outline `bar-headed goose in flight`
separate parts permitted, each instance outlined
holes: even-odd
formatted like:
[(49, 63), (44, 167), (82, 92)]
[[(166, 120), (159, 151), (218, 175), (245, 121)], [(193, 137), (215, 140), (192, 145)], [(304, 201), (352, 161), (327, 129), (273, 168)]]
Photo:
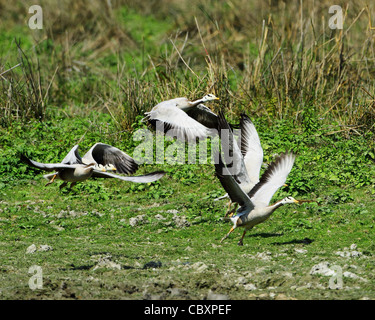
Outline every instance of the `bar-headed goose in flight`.
[(81, 161), (85, 164), (96, 163), (98, 167), (104, 166), (108, 170), (112, 170), (118, 173), (131, 174), (135, 173), (138, 169), (138, 165), (133, 158), (124, 152), (117, 148), (107, 144), (101, 143), (95, 143), (89, 150), (82, 158)]
[[(229, 145), (229, 148), (232, 152), (232, 163), (237, 166), (235, 177), (237, 181), (247, 194), (259, 181), (260, 170), (263, 160), (263, 150), (261, 146), (259, 136), (253, 123), (246, 114), (241, 114), (240, 123), (240, 148), (235, 139), (231, 128), (227, 121), (226, 121), (222, 112), (220, 112), (218, 119), (220, 123), (220, 136), (225, 135), (224, 137)], [(222, 197), (216, 199), (218, 200), (229, 196), (225, 195)]]
[[(229, 149), (232, 153), (232, 159), (230, 160), (235, 167), (233, 172), (233, 176), (245, 193), (249, 193), (251, 190), (259, 181), (260, 170), (263, 162), (263, 151), (257, 131), (253, 123), (245, 113), (241, 114), (240, 123), (240, 147), (239, 147), (231, 129), (222, 112), (219, 113), (218, 121), (220, 128), (219, 134), (224, 139), (225, 139)], [(228, 198), (228, 194), (227, 194), (214, 200), (218, 200)], [(229, 211), (231, 203), (230, 201), (227, 215), (233, 211)], [(228, 163), (228, 159), (225, 159), (226, 163)]]
[(77, 182), (83, 181), (91, 177), (110, 178), (116, 178), (125, 181), (140, 183), (147, 183), (156, 181), (165, 175), (165, 172), (160, 171), (138, 176), (124, 176), (108, 172), (108, 170), (126, 174), (131, 174), (137, 171), (138, 166), (134, 159), (119, 149), (109, 145), (101, 143), (97, 143), (81, 158), (78, 152), (78, 145), (75, 145), (66, 156), (61, 163), (41, 163), (32, 160), (21, 154), (21, 159), (29, 165), (45, 171), (56, 171), (43, 177), (50, 181), (46, 185), (46, 186), (54, 182), (55, 179), (60, 179), (64, 181), (60, 188), (65, 187), (70, 181), (70, 187), (74, 186)]
[[(212, 94), (207, 94), (202, 98), (194, 101), (190, 101), (184, 97), (172, 99), (158, 103), (151, 111), (145, 113), (146, 117), (141, 121), (147, 121), (153, 125), (158, 130), (162, 129), (165, 133), (174, 135), (183, 140), (189, 139), (191, 141), (195, 141), (196, 138), (203, 139), (211, 134), (211, 129), (217, 129), (218, 122), (217, 115), (204, 105), (203, 103), (220, 99)], [(159, 124), (162, 128), (157, 127)]]
[[(266, 170), (257, 184), (247, 193), (240, 185), (231, 173), (231, 169), (225, 164), (221, 155), (219, 155), (219, 161), (215, 166), (216, 174), (220, 181), (223, 187), (227, 192), (232, 202), (238, 203), (240, 207), (237, 211), (236, 215), (230, 218), (234, 225), (221, 241), (222, 243), (236, 227), (244, 227), (245, 229), (241, 238), (238, 244), (243, 245), (243, 239), (247, 231), (256, 225), (267, 220), (276, 209), (285, 204), (292, 203), (300, 203), (292, 197), (287, 197), (279, 201), (272, 205), (269, 204), (273, 196), (278, 189), (283, 186), (293, 166), (295, 159), (295, 155), (290, 152), (286, 152), (279, 155), (276, 159)], [(229, 148), (229, 146), (223, 138), (222, 143), (222, 148)]]

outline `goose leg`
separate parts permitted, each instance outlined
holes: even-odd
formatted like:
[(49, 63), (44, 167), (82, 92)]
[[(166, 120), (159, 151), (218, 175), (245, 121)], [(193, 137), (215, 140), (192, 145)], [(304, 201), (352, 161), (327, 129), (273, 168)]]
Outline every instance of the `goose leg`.
[(67, 184), (67, 182), (63, 182), (60, 186), (59, 188), (60, 190), (66, 186)]
[(57, 175), (58, 174), (53, 175), (52, 179), (44, 186), (48, 186), (48, 185), (53, 183)]
[(245, 235), (247, 231), (248, 230), (244, 230), (244, 231), (241, 238), (240, 239), (238, 243), (239, 246), (243, 246), (243, 240)]
[(230, 234), (235, 228), (233, 226), (228, 233), (221, 239), (220, 243), (222, 243), (227, 237), (228, 239), (228, 237)]

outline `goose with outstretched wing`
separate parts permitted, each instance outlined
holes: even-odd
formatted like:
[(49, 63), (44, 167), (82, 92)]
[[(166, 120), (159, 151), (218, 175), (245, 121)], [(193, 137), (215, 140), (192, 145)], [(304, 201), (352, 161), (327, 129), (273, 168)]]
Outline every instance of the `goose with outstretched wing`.
[[(242, 188), (231, 171), (232, 168), (225, 163), (220, 153), (219, 160), (215, 167), (216, 174), (223, 187), (228, 194), (232, 202), (236, 202), (240, 206), (236, 213), (236, 215), (230, 218), (233, 224), (233, 226), (223, 239), (222, 237), (221, 242), (225, 240), (229, 235), (234, 230), (238, 227), (242, 227), (245, 229), (238, 244), (243, 246), (243, 240), (246, 232), (258, 224), (267, 220), (276, 209), (285, 204), (300, 202), (291, 197), (287, 197), (269, 206), (269, 204), (273, 196), (278, 189), (283, 186), (293, 166), (295, 159), (295, 155), (290, 152), (285, 152), (278, 156), (272, 164), (266, 170), (257, 184), (247, 193)], [(222, 151), (229, 148), (228, 140), (221, 138), (222, 147)], [(219, 128), (221, 121), (226, 119), (222, 118), (219, 123)]]
[[(236, 168), (236, 172), (233, 174), (235, 179), (238, 183), (245, 193), (249, 193), (251, 190), (259, 181), (260, 170), (263, 162), (263, 151), (257, 131), (253, 123), (245, 113), (241, 114), (240, 125), (239, 143), (237, 143), (232, 130), (221, 111), (219, 112), (218, 121), (219, 133), (222, 139), (227, 141), (228, 149), (227, 155), (231, 150), (232, 156), (231, 162)], [(237, 209), (230, 210), (231, 203), (230, 201), (226, 216), (234, 212)], [(228, 194), (224, 195), (214, 200), (219, 200), (228, 198)]]
[(176, 98), (160, 102), (150, 111), (145, 113), (146, 117), (141, 120), (143, 121), (147, 121), (158, 130), (183, 140), (195, 141), (196, 138), (203, 139), (211, 135), (211, 129), (217, 129), (217, 115), (208, 108), (203, 103), (220, 99), (212, 94), (207, 94), (202, 98), (194, 101), (190, 101), (185, 97)]
[(64, 181), (60, 188), (65, 187), (69, 181), (71, 188), (77, 183), (88, 179), (92, 177), (107, 178), (114, 178), (126, 181), (138, 183), (146, 183), (153, 182), (161, 178), (165, 175), (165, 171), (158, 171), (143, 175), (135, 176), (124, 176), (107, 171), (115, 171), (120, 173), (131, 174), (137, 172), (138, 166), (134, 159), (121, 150), (109, 145), (101, 143), (97, 143), (81, 158), (78, 151), (78, 145), (75, 145), (66, 156), (61, 163), (43, 163), (32, 160), (21, 154), (21, 160), (29, 165), (42, 170), (55, 172), (43, 176), (49, 181), (46, 186), (54, 182), (56, 178)]

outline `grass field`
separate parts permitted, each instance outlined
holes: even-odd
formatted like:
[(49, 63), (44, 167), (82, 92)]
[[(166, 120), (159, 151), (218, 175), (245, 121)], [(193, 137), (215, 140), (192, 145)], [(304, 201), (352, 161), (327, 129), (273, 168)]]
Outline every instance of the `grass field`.
[[(134, 1), (92, 2), (88, 1), (43, 1), (43, 30), (31, 30), (27, 25), (29, 3), (22, 1), (15, 3), (0, 0), (0, 260), (0, 299), (214, 299), (375, 299), (375, 243), (375, 130), (374, 43), (375, 9), (372, 3), (340, 3), (345, 17), (343, 30), (333, 30), (328, 27), (330, 1), (311, 2), (291, 1), (286, 5), (280, 1), (154, 1), (141, 3)], [(194, 99), (213, 92), (221, 102), (207, 104), (214, 112), (222, 109), (230, 123), (238, 123), (240, 112), (246, 112), (257, 127), (264, 151), (264, 164), (269, 164), (277, 154), (292, 149), (298, 156), (285, 186), (276, 193), (272, 203), (288, 195), (315, 202), (284, 206), (246, 235), (243, 247), (236, 245), (242, 233), (237, 230), (221, 244), (220, 240), (232, 226), (224, 217), (228, 202), (213, 200), (224, 193), (212, 164), (143, 164), (137, 174), (163, 169), (168, 174), (152, 184), (133, 184), (121, 181), (91, 179), (60, 191), (58, 181), (46, 187), (42, 172), (27, 166), (19, 160), (21, 152), (40, 162), (60, 162), (73, 145), (79, 143), (81, 154), (97, 141), (111, 144), (131, 154), (140, 142), (133, 140), (133, 133), (147, 126), (141, 121), (143, 114), (159, 102), (174, 97), (184, 96)], [(31, 290), (31, 266), (40, 266), (43, 275), (42, 288)]]

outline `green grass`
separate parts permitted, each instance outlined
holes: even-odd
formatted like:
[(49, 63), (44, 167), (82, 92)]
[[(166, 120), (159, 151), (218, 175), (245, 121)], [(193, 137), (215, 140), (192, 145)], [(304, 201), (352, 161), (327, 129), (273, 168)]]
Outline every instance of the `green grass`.
[[(215, 204), (216, 212), (213, 216), (203, 208), (195, 218), (187, 218), (192, 226), (181, 228), (174, 226), (171, 214), (165, 213), (183, 198), (183, 193), (187, 193), (187, 188), (162, 201), (151, 202), (143, 196), (122, 193), (117, 200), (112, 186), (108, 187), (110, 198), (103, 201), (95, 200), (95, 195), (84, 190), (61, 195), (55, 186), (46, 191), (38, 178), (37, 183), (10, 190), (5, 202), (1, 203), (1, 223), (2, 255), (5, 259), (2, 265), (2, 298), (23, 299), (69, 298), (94, 299), (102, 298), (119, 299), (123, 298), (142, 299), (148, 294), (167, 299), (175, 298), (167, 290), (171, 288), (186, 289), (186, 295), (179, 298), (201, 299), (211, 290), (228, 295), (231, 299), (246, 299), (261, 296), (271, 298), (268, 293), (283, 294), (290, 298), (305, 299), (358, 299), (364, 297), (374, 298), (373, 257), (374, 246), (372, 240), (374, 219), (370, 212), (374, 212), (373, 200), (364, 192), (356, 192), (354, 203), (334, 205), (286, 207), (277, 211), (266, 224), (260, 225), (246, 236), (244, 247), (238, 247), (236, 243), (241, 233), (236, 232), (221, 245), (218, 240), (229, 230), (229, 224), (221, 220), (226, 204)], [(344, 271), (350, 271), (367, 280), (344, 279), (345, 290), (336, 291), (327, 289), (329, 277), (308, 275), (312, 266), (323, 261), (341, 266)], [(31, 291), (28, 287), (28, 267), (37, 265), (43, 268), (44, 286), (42, 290)], [(354, 243), (364, 255), (359, 258), (343, 258), (335, 254)], [(121, 266), (120, 270), (103, 267), (95, 269), (100, 257), (106, 257)], [(47, 244), (54, 250), (26, 255), (26, 249), (32, 244), (38, 245)], [(128, 219), (139, 214), (147, 214), (146, 223), (134, 227), (128, 226)], [(243, 285), (235, 285), (241, 276), (258, 288), (252, 292), (246, 291)], [(179, 215), (192, 216), (191, 212), (177, 204)], [(151, 262), (161, 262), (161, 266), (152, 270), (143, 267)], [(363, 211), (357, 212), (352, 208), (359, 202)], [(155, 218), (155, 214), (162, 214), (167, 220), (160, 221)], [(160, 184), (177, 184), (168, 178)], [(294, 249), (304, 249), (307, 253), (299, 253)], [(301, 289), (310, 282), (311, 289)], [(206, 181), (200, 181), (199, 185), (203, 187)], [(121, 187), (116, 182), (114, 189)], [(263, 258), (259, 258), (259, 253), (263, 253)]]
[[(284, 120), (271, 130), (261, 118), (256, 120), (265, 155), (265, 162), (271, 161), (274, 153), (290, 148), (295, 149), (299, 155), (285, 187), (274, 196), (275, 201), (288, 194), (301, 199), (314, 199), (318, 202), (286, 206), (277, 210), (268, 221), (256, 227), (246, 235), (243, 248), (236, 245), (242, 231), (236, 231), (221, 245), (220, 240), (230, 228), (230, 223), (223, 219), (227, 206), (227, 201), (212, 201), (224, 193), (211, 165), (143, 165), (139, 174), (162, 168), (168, 173), (164, 178), (154, 184), (140, 185), (117, 181), (90, 180), (77, 185), (72, 189), (59, 190), (57, 182), (47, 187), (40, 171), (27, 167), (18, 161), (17, 152), (22, 150), (34, 159), (42, 161), (60, 161), (70, 145), (83, 136), (81, 153), (99, 138), (99, 133), (89, 128), (90, 120), (99, 125), (108, 122), (108, 128), (113, 128), (110, 117), (61, 119), (57, 122), (31, 122), (27, 130), (22, 126), (16, 127), (0, 140), (4, 151), (1, 156), (0, 221), (1, 255), (4, 259), (1, 276), (1, 298), (6, 299), (150, 299), (201, 299), (207, 296), (209, 290), (226, 295), (232, 299), (271, 299), (278, 298), (315, 299), (349, 299), (374, 298), (373, 256), (375, 248), (373, 244), (375, 202), (372, 157), (357, 151), (366, 149), (367, 145), (361, 136), (348, 140), (339, 136), (322, 134), (311, 143), (311, 136), (297, 130)], [(344, 272), (352, 272), (365, 280), (344, 277), (344, 290), (329, 290), (329, 277), (309, 274), (312, 267), (323, 261), (340, 266)], [(41, 266), (43, 271), (43, 289), (32, 291), (28, 285), (28, 269), (33, 265)], [(101, 133), (100, 141), (114, 143), (130, 154), (136, 144), (130, 138), (112, 142), (112, 129)], [(357, 258), (344, 258), (335, 253), (356, 244), (363, 255)], [(27, 249), (31, 244), (52, 246), (53, 251), (26, 253)], [(143, 222), (135, 226), (129, 226), (130, 219), (145, 214)], [(176, 224), (175, 216), (185, 218), (188, 224), (183, 226)], [(117, 267), (100, 265), (99, 261), (114, 262)], [(342, 163), (354, 163), (349, 172)], [(249, 291), (245, 288), (252, 283), (257, 289)], [(157, 220), (158, 213), (166, 220)]]

